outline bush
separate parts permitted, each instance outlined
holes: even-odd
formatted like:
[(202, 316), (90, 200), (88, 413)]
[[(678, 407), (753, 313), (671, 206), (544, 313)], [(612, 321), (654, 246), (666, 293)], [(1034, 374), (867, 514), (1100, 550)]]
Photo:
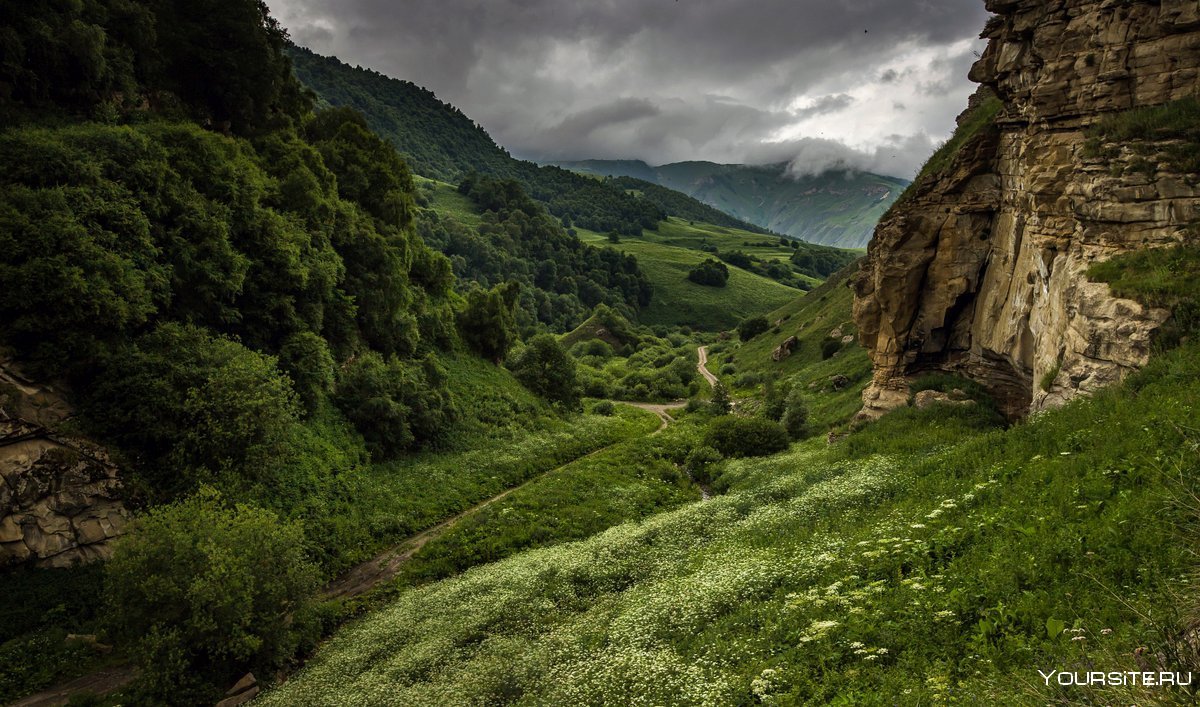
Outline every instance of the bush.
[(690, 451), (685, 460), (685, 467), (696, 483), (707, 484), (713, 481), (715, 468), (723, 459), (722, 455), (717, 450), (710, 446), (699, 446)]
[(837, 339), (826, 339), (822, 345), (822, 356), (823, 360), (830, 359), (840, 351), (842, 347), (841, 341)]
[(610, 416), (614, 414), (615, 410), (615, 406), (612, 401), (603, 400), (594, 404), (592, 408), (593, 414), (605, 416)]
[(782, 425), (763, 418), (753, 417), (723, 416), (712, 421), (705, 436), (705, 443), (714, 448), (726, 457), (736, 458), (741, 457), (766, 456), (787, 449), (789, 442), (788, 434)]
[(468, 293), (466, 306), (459, 316), (459, 324), (463, 339), (474, 351), (483, 357), (496, 363), (502, 362), (517, 336), (516, 311), (520, 290), (516, 282), (508, 282), (489, 291), (475, 289)]
[(243, 505), (228, 507), (213, 491), (204, 491), (185, 500), (150, 512), (135, 522), (131, 532), (121, 541), (106, 568), (105, 586), (112, 632), (116, 639), (133, 645), (142, 666), (141, 687), (153, 703), (213, 703), (224, 686), (248, 669), (268, 674), (293, 656), (302, 645), (315, 638), (310, 599), (318, 584), (316, 569), (305, 558), (303, 529), (297, 524), (285, 523), (271, 512)]
[(577, 407), (579, 400), (579, 387), (575, 361), (565, 351), (555, 336), (548, 334), (539, 334), (531, 339), (516, 355), (509, 366), (515, 377), (532, 392), (552, 402), (569, 407)]
[(401, 361), (394, 357), (385, 360), (376, 352), (367, 352), (356, 359), (343, 370), (334, 397), (335, 403), (363, 436), (372, 455), (378, 460), (391, 458), (405, 451), (416, 449), (437, 442), (458, 415), (446, 385), (446, 372), (431, 354), (418, 365)]
[(790, 438), (794, 440), (802, 438), (807, 431), (808, 410), (802, 390), (799, 386), (793, 386), (787, 396), (781, 421)]
[(308, 412), (313, 411), (321, 400), (332, 390), (335, 381), (334, 362), (328, 346), (324, 339), (310, 332), (299, 332), (286, 340), (280, 351), (280, 366), (292, 380), (293, 387)]
[(726, 285), (729, 275), (728, 267), (719, 261), (710, 258), (691, 269), (687, 275), (688, 280), (705, 286), (722, 287)]
[(213, 336), (196, 327), (167, 324), (112, 355), (102, 368), (101, 376), (85, 407), (87, 420), (98, 436), (120, 448), (132, 461), (137, 477), (155, 499), (193, 492), (199, 485), (221, 481), (235, 484), (267, 481), (278, 469), (277, 461), (297, 416), (296, 399), (271, 357), (251, 351), (237, 342)]
[(738, 325), (737, 329), (740, 340), (744, 342), (749, 340), (765, 332), (770, 328), (770, 324), (765, 317), (761, 316), (744, 320)]
[(713, 388), (712, 397), (709, 406), (712, 413), (718, 415), (728, 415), (732, 409), (732, 402), (730, 398), (728, 390), (724, 384), (718, 381)]

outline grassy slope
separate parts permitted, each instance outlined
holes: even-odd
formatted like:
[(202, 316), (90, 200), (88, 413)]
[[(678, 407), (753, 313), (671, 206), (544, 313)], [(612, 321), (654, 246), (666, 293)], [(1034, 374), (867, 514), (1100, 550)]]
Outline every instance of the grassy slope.
[[(761, 241), (769, 237), (745, 232), (732, 232), (721, 235), (718, 227), (695, 227), (674, 219), (659, 226), (666, 236), (646, 232), (642, 238), (623, 238), (615, 247), (635, 256), (654, 287), (654, 295), (650, 306), (641, 312), (641, 322), (645, 324), (687, 325), (694, 328), (712, 331), (732, 327), (744, 318), (769, 311), (795, 297), (798, 291), (764, 277), (730, 266), (730, 277), (726, 287), (720, 288), (702, 286), (687, 280), (688, 270), (714, 255), (666, 243), (664, 238), (679, 237), (682, 232), (690, 240), (701, 240), (707, 235), (717, 245), (715, 238), (721, 238), (748, 252), (752, 250), (741, 246), (742, 240)], [(581, 240), (598, 244), (607, 241), (603, 235), (579, 229)], [(782, 247), (776, 249), (780, 258), (784, 255)]]
[[(980, 429), (977, 417), (952, 409), (900, 412), (832, 447), (814, 440), (773, 458), (735, 463), (724, 472), (728, 495), (612, 529), (588, 540), (530, 552), (400, 595), (391, 605), (339, 633), (301, 674), (264, 698), (265, 705), (402, 702), (410, 705), (483, 703), (576, 704), (933, 703), (952, 698), (965, 703), (1041, 703), (1088, 698), (1087, 694), (1041, 687), (1034, 668), (1098, 665), (1107, 670), (1133, 670), (1132, 649), (1147, 645), (1150, 655), (1172, 648), (1159, 627), (1177, 627), (1196, 593), (1180, 580), (1189, 562), (1178, 534), (1187, 514), (1169, 499), (1197, 472), (1199, 432), (1178, 422), (1195, 418), (1200, 391), (1200, 353), (1195, 346), (1163, 357), (1129, 384), (1004, 431)], [(1108, 691), (1106, 702), (1143, 698)]]
[[(758, 385), (738, 386), (736, 381), (744, 376), (793, 380), (806, 389), (810, 416), (810, 427), (814, 433), (821, 433), (848, 420), (861, 406), (861, 392), (871, 375), (871, 364), (866, 351), (855, 342), (847, 344), (831, 358), (823, 359), (822, 345), (832, 330), (839, 329), (843, 336), (856, 334), (851, 315), (853, 295), (845, 280), (847, 274), (857, 268), (855, 264), (830, 278), (827, 284), (791, 301), (767, 315), (768, 322), (778, 325), (745, 343), (729, 342), (714, 346), (709, 368), (716, 374), (724, 364), (733, 364), (735, 373), (720, 376), (738, 397), (760, 393)], [(772, 352), (789, 336), (796, 336), (800, 343), (791, 356), (778, 362), (772, 360)], [(838, 375), (846, 376), (851, 384), (836, 391), (830, 379)]]

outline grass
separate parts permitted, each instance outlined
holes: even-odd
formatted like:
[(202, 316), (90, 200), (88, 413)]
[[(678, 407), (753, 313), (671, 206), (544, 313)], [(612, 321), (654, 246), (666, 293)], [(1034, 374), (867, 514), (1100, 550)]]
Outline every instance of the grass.
[[(713, 256), (705, 252), (648, 240), (625, 237), (613, 247), (635, 256), (654, 289), (652, 303), (640, 312), (640, 323), (652, 325), (684, 326), (707, 331), (714, 331), (731, 328), (745, 317), (769, 311), (796, 297), (800, 291), (729, 265), (730, 277), (725, 287), (712, 287), (700, 285), (687, 280), (687, 274), (696, 265)], [(583, 241), (599, 245), (607, 242), (606, 236), (579, 229), (579, 236)], [(757, 242), (766, 238), (757, 234), (751, 234)]]
[[(1194, 345), (1159, 358), (1125, 385), (1003, 431), (948, 407), (906, 411), (885, 418), (832, 447), (814, 439), (776, 457), (730, 462), (722, 477), (727, 495), (614, 527), (587, 540), (537, 549), (409, 591), (334, 636), (303, 672), (261, 699), (264, 705), (371, 704), (895, 704), (1043, 704), (1111, 700), (1073, 688), (1043, 687), (1036, 669), (1137, 670), (1132, 651), (1143, 645), (1151, 662), (1163, 655), (1162, 670), (1195, 670), (1182, 652), (1188, 611), (1196, 605), (1187, 510), (1172, 498), (1194, 498), (1200, 431), (1191, 425), (1200, 395), (1200, 348)], [(1119, 695), (1127, 704), (1175, 694)]]
[[(792, 301), (767, 315), (768, 321), (774, 325), (771, 330), (744, 343), (728, 342), (709, 349), (719, 356), (717, 363), (710, 356), (711, 368), (715, 373), (726, 365), (732, 365), (734, 372), (721, 376), (737, 397), (755, 396), (761, 392), (761, 386), (766, 380), (787, 381), (805, 388), (810, 412), (810, 430), (820, 434), (849, 420), (861, 407), (861, 392), (871, 375), (871, 363), (866, 351), (855, 342), (847, 343), (831, 358), (823, 359), (822, 346), (836, 329), (842, 337), (857, 335), (851, 311), (853, 295), (844, 278), (858, 266), (853, 266), (831, 278), (826, 285)], [(772, 359), (773, 351), (792, 335), (800, 342), (791, 355), (778, 363)], [(837, 385), (833, 381), (838, 375), (846, 378)]]
[(1200, 247), (1195, 246), (1195, 236), (1193, 232), (1187, 244), (1169, 248), (1139, 250), (1123, 254), (1091, 266), (1087, 272), (1088, 278), (1094, 281), (1108, 283), (1114, 296), (1136, 300), (1147, 306), (1172, 309), (1172, 317), (1158, 332), (1157, 342), (1160, 348), (1169, 348), (1178, 344), (1182, 338), (1200, 330)]
[(467, 196), (460, 194), (455, 186), (442, 182), (414, 175), (414, 180), (419, 192), (425, 195), (429, 199), (431, 207), (438, 212), (452, 217), (461, 224), (470, 228), (478, 227), (483, 221), (478, 209), (475, 205)]
[(1003, 108), (1003, 103), (999, 98), (992, 96), (980, 105), (968, 116), (967, 120), (957, 127), (950, 139), (938, 148), (926, 162), (912, 183), (900, 196), (896, 203), (902, 203), (914, 194), (914, 189), (920, 184), (941, 174), (952, 164), (953, 160), (967, 143), (993, 125)]
[(1089, 130), (1085, 154), (1091, 157), (1105, 156), (1111, 159), (1120, 155), (1118, 144), (1129, 144), (1136, 156), (1128, 167), (1152, 175), (1157, 171), (1158, 159), (1150, 160), (1149, 156), (1161, 156), (1171, 170), (1179, 174), (1194, 175), (1200, 172), (1200, 99), (1190, 97), (1161, 105), (1137, 108), (1105, 116)]
[(630, 439), (597, 453), (580, 458), (535, 481), (453, 526), (448, 532), (427, 544), (406, 567), (398, 582), (400, 586), (451, 576), (474, 566), (495, 561), (527, 549), (588, 537), (620, 523), (635, 520), (697, 500), (699, 494), (678, 467), (701, 433), (695, 424), (676, 424), (657, 435)]
[(468, 451), (449, 453), (427, 453), (362, 469), (356, 478), (347, 480), (348, 497), (355, 507), (354, 516), (369, 529), (374, 542), (356, 551), (344, 551), (341, 559), (344, 566), (368, 558), (385, 545), (416, 533), (503, 491), (597, 450), (623, 440), (642, 436), (654, 430), (660, 424), (656, 415), (638, 409), (621, 407), (614, 416), (583, 415), (548, 426), (544, 429), (485, 440)]

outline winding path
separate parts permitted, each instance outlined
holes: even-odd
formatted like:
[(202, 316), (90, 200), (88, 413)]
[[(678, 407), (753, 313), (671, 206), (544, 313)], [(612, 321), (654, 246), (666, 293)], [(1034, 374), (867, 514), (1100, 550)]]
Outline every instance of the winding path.
[(719, 381), (716, 375), (710, 372), (707, 367), (708, 353), (708, 346), (701, 346), (697, 348), (698, 354), (698, 364), (697, 369), (709, 384), (713, 389)]

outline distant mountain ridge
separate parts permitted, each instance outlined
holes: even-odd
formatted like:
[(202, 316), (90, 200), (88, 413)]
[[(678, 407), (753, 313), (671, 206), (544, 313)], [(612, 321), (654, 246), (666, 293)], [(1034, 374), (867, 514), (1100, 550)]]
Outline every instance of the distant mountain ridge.
[(699, 161), (683, 162), (654, 167), (639, 160), (584, 160), (554, 163), (560, 167), (587, 174), (636, 178), (684, 193), (735, 218), (772, 231), (814, 243), (845, 248), (864, 248), (870, 239), (875, 225), (908, 184), (907, 180), (864, 172), (837, 170), (814, 176), (791, 176), (786, 173), (786, 165), (728, 165)]

